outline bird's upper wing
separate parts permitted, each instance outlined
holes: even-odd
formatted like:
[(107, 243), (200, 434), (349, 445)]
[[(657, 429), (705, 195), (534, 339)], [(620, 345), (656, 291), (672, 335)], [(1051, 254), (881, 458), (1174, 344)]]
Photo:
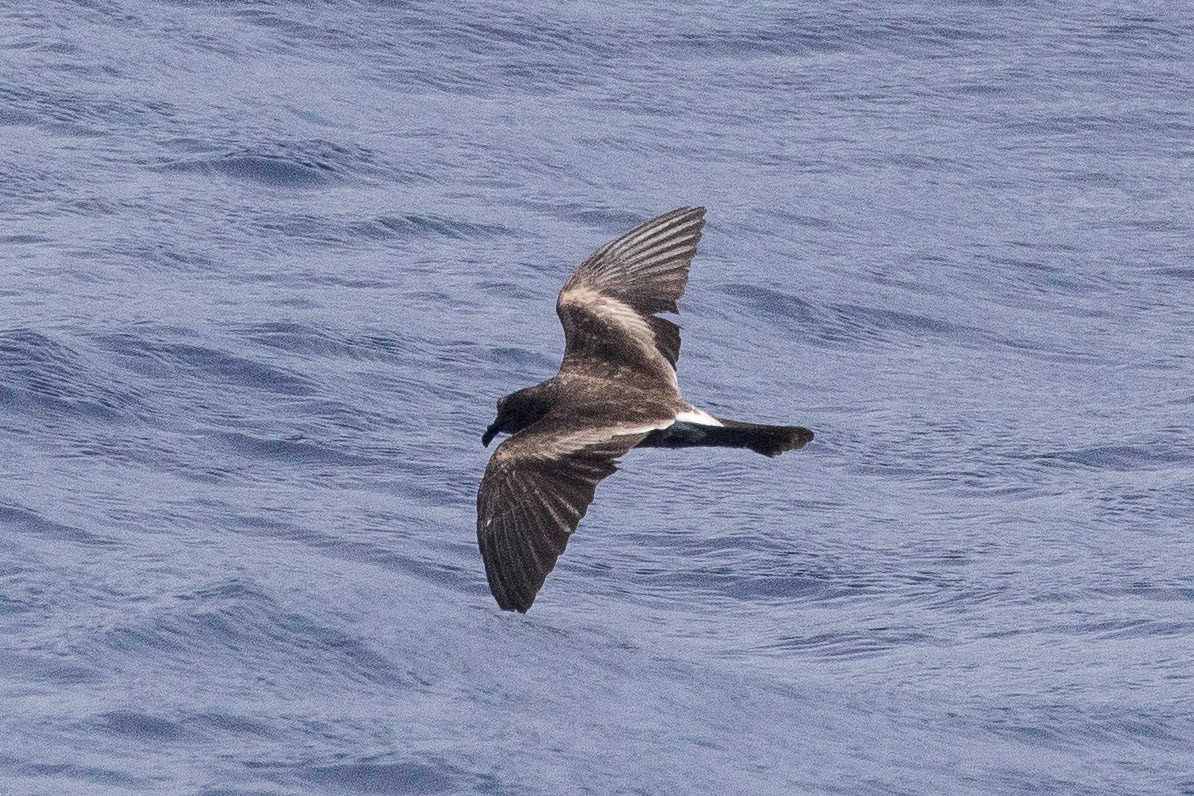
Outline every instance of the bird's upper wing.
[(617, 458), (641, 441), (647, 432), (631, 428), (621, 429), (585, 429), (564, 434), (554, 433), (549, 429), (524, 431), (504, 441), (493, 453), (479, 488), (477, 523), (478, 539), (492, 593), (502, 609), (526, 612), (591, 502), (598, 482), (617, 470)]
[(646, 222), (598, 250), (575, 270), (559, 294), (556, 308), (565, 332), (566, 342), (563, 370), (575, 367), (592, 370), (596, 363), (606, 363), (618, 368), (635, 367), (675, 384), (675, 367), (680, 348), (679, 326), (654, 314), (678, 311), (678, 301), (686, 286), (689, 270), (704, 223), (704, 207), (677, 209)]

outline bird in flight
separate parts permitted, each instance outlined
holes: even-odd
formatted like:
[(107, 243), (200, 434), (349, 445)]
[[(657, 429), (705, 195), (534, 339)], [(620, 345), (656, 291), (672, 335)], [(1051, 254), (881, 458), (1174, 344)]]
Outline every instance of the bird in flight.
[(512, 435), (494, 449), (477, 495), (477, 534), (491, 592), (502, 609), (526, 613), (592, 500), (599, 482), (616, 471), (619, 458), (633, 448), (731, 447), (748, 449), (769, 457), (800, 448), (813, 439), (813, 432), (803, 427), (756, 424), (717, 418), (683, 401), (675, 372), (680, 349), (679, 326), (656, 313), (676, 313), (704, 222), (705, 208), (679, 208), (646, 222), (596, 251), (574, 271), (557, 297), (556, 310), (565, 332), (565, 353), (558, 373), (548, 380), (499, 398), (496, 418), (481, 437), (486, 447), (501, 431)]

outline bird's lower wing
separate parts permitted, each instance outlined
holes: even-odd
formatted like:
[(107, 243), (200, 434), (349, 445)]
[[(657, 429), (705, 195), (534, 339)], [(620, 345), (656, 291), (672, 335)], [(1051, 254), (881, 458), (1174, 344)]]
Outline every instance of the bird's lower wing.
[(521, 434), (502, 443), (491, 458), (478, 492), (477, 534), (490, 588), (501, 609), (526, 612), (594, 497), (597, 483), (617, 470), (617, 458), (644, 439), (645, 433), (620, 434), (611, 438), (607, 432), (602, 439), (597, 433), (570, 439)]

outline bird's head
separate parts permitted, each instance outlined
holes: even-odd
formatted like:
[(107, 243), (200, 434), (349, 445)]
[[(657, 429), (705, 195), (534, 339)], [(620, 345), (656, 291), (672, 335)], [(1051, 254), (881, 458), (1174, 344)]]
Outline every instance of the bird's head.
[(542, 385), (536, 385), (504, 396), (497, 401), (497, 415), (495, 421), (488, 426), (482, 437), (483, 445), (487, 446), (499, 432), (514, 434), (533, 424), (545, 415), (551, 406), (550, 391)]

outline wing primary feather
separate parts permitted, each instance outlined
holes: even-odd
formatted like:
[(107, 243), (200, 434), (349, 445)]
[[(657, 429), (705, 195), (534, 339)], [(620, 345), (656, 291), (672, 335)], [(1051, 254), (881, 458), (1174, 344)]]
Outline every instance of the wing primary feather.
[(596, 359), (609, 361), (618, 368), (630, 362), (674, 388), (675, 367), (680, 352), (678, 328), (669, 329), (654, 322), (656, 312), (678, 312), (678, 302), (687, 284), (690, 266), (704, 225), (704, 208), (680, 208), (646, 222), (595, 252), (573, 272), (562, 290), (556, 305), (566, 337), (565, 361), (575, 365)]
[[(568, 440), (545, 433), (523, 432), (503, 442), (495, 452), (478, 491), (478, 538), (492, 595), (503, 609), (525, 612), (529, 608), (591, 502), (599, 481), (617, 470), (617, 459), (646, 436), (645, 432), (620, 435), (546, 457), (540, 454), (546, 448), (556, 450)], [(591, 430), (578, 437), (591, 440)]]

